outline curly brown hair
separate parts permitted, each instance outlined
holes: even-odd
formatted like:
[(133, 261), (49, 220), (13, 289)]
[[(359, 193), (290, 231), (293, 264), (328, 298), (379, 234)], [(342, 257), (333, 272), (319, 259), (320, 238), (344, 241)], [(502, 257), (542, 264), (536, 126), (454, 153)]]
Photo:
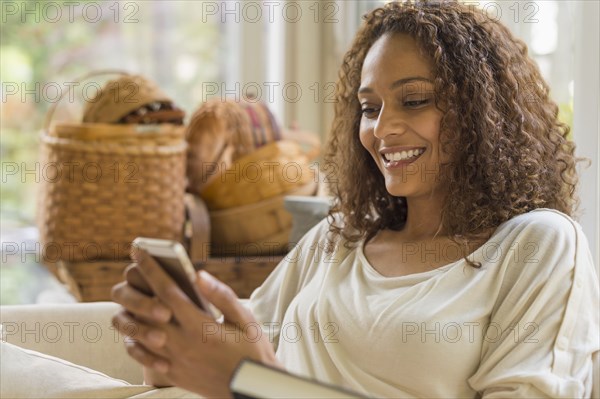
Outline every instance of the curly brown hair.
[[(361, 108), (357, 97), (363, 63), (368, 51), (375, 41), (385, 33), (406, 33), (415, 38), (422, 52), (432, 59), (436, 102), (443, 101), (444, 114), (440, 126), (440, 142), (453, 161), (443, 167), (443, 175), (448, 183), (447, 197), (442, 212), (442, 227), (452, 239), (464, 242), (496, 227), (515, 216), (539, 208), (553, 208), (571, 216), (577, 206), (576, 187), (578, 181), (573, 143), (567, 139), (570, 128), (558, 120), (558, 107), (549, 96), (549, 88), (543, 79), (537, 66), (527, 54), (527, 46), (512, 35), (507, 28), (478, 9), (455, 2), (418, 1), (414, 2), (391, 2), (364, 15), (364, 22), (344, 58), (339, 74), (336, 93), (335, 116), (324, 160), (326, 165), (335, 166), (337, 178), (328, 184), (335, 201), (329, 214), (331, 238), (329, 244), (340, 234), (350, 246), (364, 237), (371, 237), (380, 229), (400, 230), (406, 221), (407, 207), (406, 198), (392, 196), (387, 192), (383, 176), (369, 153), (359, 142)], [(340, 212), (344, 222), (339, 226), (333, 216)]]

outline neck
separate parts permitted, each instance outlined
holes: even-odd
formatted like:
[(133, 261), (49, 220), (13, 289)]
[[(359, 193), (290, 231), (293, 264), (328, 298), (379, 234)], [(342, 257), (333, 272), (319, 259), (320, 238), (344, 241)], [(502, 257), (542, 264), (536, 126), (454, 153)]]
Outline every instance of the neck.
[(442, 228), (442, 217), (441, 213), (443, 202), (443, 198), (433, 196), (426, 198), (407, 198), (407, 217), (406, 222), (402, 230), (403, 234), (408, 240), (417, 241), (431, 239), (435, 237), (445, 237), (445, 232)]

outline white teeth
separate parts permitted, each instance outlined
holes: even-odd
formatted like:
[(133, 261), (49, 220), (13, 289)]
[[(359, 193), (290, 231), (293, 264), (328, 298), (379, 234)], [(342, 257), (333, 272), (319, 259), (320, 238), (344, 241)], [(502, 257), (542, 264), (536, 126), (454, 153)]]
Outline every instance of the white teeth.
[(421, 155), (424, 151), (424, 149), (413, 149), (415, 150), (404, 151), (392, 153), (385, 153), (384, 156), (385, 157), (387, 161), (399, 161), (404, 160), (415, 157)]

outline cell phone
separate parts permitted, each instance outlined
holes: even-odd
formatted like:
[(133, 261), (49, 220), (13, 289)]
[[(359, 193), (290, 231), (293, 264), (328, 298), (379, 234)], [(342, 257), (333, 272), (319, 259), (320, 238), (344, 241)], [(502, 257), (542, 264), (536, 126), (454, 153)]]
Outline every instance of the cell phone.
[(185, 294), (201, 309), (213, 316), (215, 316), (210, 304), (201, 294), (197, 288), (195, 282), (197, 278), (195, 269), (184, 248), (179, 242), (161, 239), (138, 237), (132, 243), (132, 250), (141, 249), (146, 251), (174, 281)]

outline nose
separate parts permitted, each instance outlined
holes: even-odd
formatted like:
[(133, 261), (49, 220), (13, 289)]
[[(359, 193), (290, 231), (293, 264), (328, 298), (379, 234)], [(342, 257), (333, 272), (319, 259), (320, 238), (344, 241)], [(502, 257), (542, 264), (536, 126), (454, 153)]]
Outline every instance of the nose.
[(374, 136), (381, 140), (382, 140), (391, 135), (401, 135), (405, 133), (407, 129), (407, 125), (401, 113), (383, 105), (381, 109), (374, 127)]

